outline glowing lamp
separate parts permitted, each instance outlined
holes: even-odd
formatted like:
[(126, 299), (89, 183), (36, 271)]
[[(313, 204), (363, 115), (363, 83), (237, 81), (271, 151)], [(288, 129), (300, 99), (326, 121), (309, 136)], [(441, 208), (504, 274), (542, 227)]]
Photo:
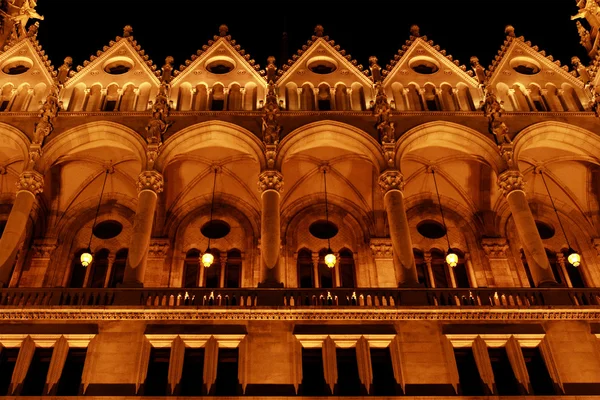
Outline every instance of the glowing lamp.
[(326, 265), (330, 268), (334, 268), (335, 265), (337, 260), (336, 261), (336, 257), (333, 253), (331, 249), (328, 249), (328, 253), (325, 255), (324, 260)]
[(577, 267), (580, 265), (581, 261), (581, 257), (576, 251), (571, 248), (570, 247), (568, 254), (569, 254), (567, 258), (569, 263), (575, 267)]
[(447, 254), (446, 259), (447, 264), (451, 267), (456, 267), (456, 266), (458, 263), (458, 256), (450, 249), (449, 249)]
[(93, 257), (90, 250), (88, 249), (81, 255), (80, 259), (82, 267), (86, 267), (90, 265), (93, 259)]
[(214, 256), (209, 252), (207, 250), (202, 256), (201, 260), (204, 267), (207, 268), (211, 266), (214, 260)]

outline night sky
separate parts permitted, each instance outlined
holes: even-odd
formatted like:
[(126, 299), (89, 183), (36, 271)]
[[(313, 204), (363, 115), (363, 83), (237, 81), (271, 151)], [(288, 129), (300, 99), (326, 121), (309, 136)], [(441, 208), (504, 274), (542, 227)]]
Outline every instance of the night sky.
[(122, 35), (122, 27), (130, 23), (134, 30), (133, 35), (152, 60), (160, 67), (167, 55), (175, 56), (175, 65), (179, 66), (217, 33), (220, 23), (228, 25), (230, 35), (263, 67), (269, 55), (274, 55), (281, 67), (281, 36), (287, 30), (290, 56), (311, 38), (315, 25), (322, 24), (327, 35), (366, 67), (370, 55), (378, 56), (380, 65), (385, 66), (409, 36), (409, 29), (412, 24), (420, 25), (422, 35), (426, 35), (467, 66), (471, 55), (477, 55), (483, 65), (488, 66), (504, 40), (504, 28), (508, 23), (515, 27), (517, 36), (522, 36), (569, 66), (572, 55), (580, 56), (584, 62), (588, 61), (579, 39), (574, 21), (569, 18), (577, 12), (576, 0), (465, 0), (327, 1), (256, 1), (192, 0), (176, 1), (142, 0), (38, 0), (38, 12), (47, 18), (41, 22), (38, 39), (56, 67), (60, 66), (65, 56), (72, 56), (77, 66), (118, 35)]

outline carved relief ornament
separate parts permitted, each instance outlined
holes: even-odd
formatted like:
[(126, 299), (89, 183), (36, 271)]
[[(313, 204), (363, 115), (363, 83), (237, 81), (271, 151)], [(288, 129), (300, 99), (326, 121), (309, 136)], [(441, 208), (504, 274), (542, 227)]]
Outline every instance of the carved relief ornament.
[(267, 190), (275, 190), (279, 192), (283, 191), (283, 176), (280, 172), (272, 170), (263, 172), (259, 175), (258, 186), (259, 191), (263, 192)]
[(169, 239), (152, 239), (149, 244), (148, 257), (151, 258), (164, 259), (166, 256), (170, 246), (168, 240)]
[(373, 256), (376, 258), (383, 258), (387, 259), (392, 258), (393, 254), (391, 239), (381, 238), (383, 239), (371, 239), (370, 243), (370, 247), (372, 251)]
[(524, 191), (525, 186), (525, 182), (522, 174), (520, 171), (512, 170), (508, 170), (499, 175), (498, 180), (498, 185), (504, 196), (507, 196), (514, 191)]
[(163, 177), (159, 172), (155, 171), (144, 171), (138, 176), (138, 180), (137, 185), (138, 193), (145, 190), (149, 190), (154, 192), (158, 194), (163, 191), (164, 182)]
[(35, 195), (39, 194), (43, 192), (44, 180), (43, 175), (36, 171), (29, 170), (31, 171), (26, 171), (20, 174), (19, 179), (16, 184), (17, 188), (17, 191), (27, 191)]
[(489, 259), (503, 259), (507, 257), (506, 252), (509, 248), (507, 238), (483, 238), (481, 242), (482, 247), (485, 253)]
[(395, 170), (388, 170), (380, 175), (378, 183), (382, 191), (385, 193), (391, 190), (397, 190), (402, 191), (404, 187), (403, 175), (399, 171)]

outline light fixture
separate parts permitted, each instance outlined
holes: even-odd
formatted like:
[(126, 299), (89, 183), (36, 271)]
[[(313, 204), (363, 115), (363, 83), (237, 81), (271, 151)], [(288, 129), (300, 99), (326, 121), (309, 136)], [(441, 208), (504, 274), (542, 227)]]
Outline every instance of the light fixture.
[[(210, 251), (210, 241), (211, 237), (209, 234), (208, 239), (208, 245), (206, 250), (202, 256), (201, 261), (204, 267), (207, 268), (211, 266), (214, 261), (214, 255)], [(214, 172), (213, 191), (212, 195), (210, 215), (209, 224), (212, 223), (213, 212), (214, 206), (215, 190), (216, 186), (217, 168), (215, 168)]]
[(99, 212), (107, 178), (110, 170), (106, 169), (105, 175), (96, 212), (91, 231), (88, 246), (84, 252), (80, 257), (81, 266), (85, 267), (89, 266), (93, 260), (93, 256), (91, 252), (91, 244), (93, 233), (96, 223)]
[(579, 266), (581, 262), (581, 257), (571, 246), (562, 223), (560, 219), (559, 214), (556, 207), (553, 199), (551, 195), (547, 184), (542, 170), (540, 168), (539, 172), (542, 178), (545, 187), (556, 215), (558, 221), (566, 241), (568, 247), (567, 254), (567, 259), (569, 263), (575, 267)]
[[(337, 260), (335, 255), (332, 250), (330, 246), (330, 239), (329, 237), (327, 238), (328, 242), (328, 246), (327, 253), (324, 258), (325, 264), (330, 268), (334, 268), (335, 265)], [(325, 198), (326, 214), (326, 222), (329, 223), (328, 214), (327, 188), (326, 185), (326, 171), (327, 170), (323, 169), (324, 183)]]
[(435, 175), (435, 171), (436, 170), (432, 169), (432, 174), (438, 200), (442, 222), (445, 232), (445, 236), (447, 240), (448, 248), (445, 259), (447, 264), (451, 267), (456, 267), (458, 263), (458, 256), (451, 248), (449, 240), (447, 227), (445, 223), (445, 220), (442, 206), (436, 179)]

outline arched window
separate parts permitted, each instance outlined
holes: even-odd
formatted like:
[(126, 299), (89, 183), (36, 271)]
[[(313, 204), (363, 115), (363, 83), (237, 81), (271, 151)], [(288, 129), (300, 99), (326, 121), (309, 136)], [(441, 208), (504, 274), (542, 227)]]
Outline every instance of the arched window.
[(83, 286), (86, 274), (86, 268), (81, 265), (80, 257), (85, 251), (83, 248), (75, 253), (72, 261), (71, 268), (71, 276), (68, 287), (71, 288), (82, 288)]
[(565, 281), (560, 265), (558, 263), (556, 253), (549, 250), (550, 249), (545, 249), (548, 260), (555, 279), (559, 284), (563, 284)]
[(457, 85), (458, 91), (458, 98), (461, 110), (466, 111), (475, 111), (475, 107), (472, 95), (470, 89), (465, 85), (461, 83)]
[(292, 83), (288, 83), (285, 88), (286, 108), (288, 110), (298, 110), (299, 106), (298, 89), (296, 84)]
[(110, 280), (109, 283), (109, 287), (114, 288), (123, 283), (124, 276), (126, 265), (127, 258), (128, 254), (128, 249), (120, 249), (116, 254), (114, 262), (112, 267)]
[(520, 252), (521, 256), (521, 261), (525, 271), (530, 287), (536, 287), (535, 283), (528, 265), (526, 257), (523, 249), (522, 248)]
[(119, 111), (132, 111), (134, 108), (135, 99), (136, 95), (135, 92), (135, 88), (133, 84), (130, 84), (124, 89), (119, 106)]
[(225, 280), (224, 278), (225, 287), (230, 288), (239, 288), (241, 280), (242, 260), (242, 256), (240, 250), (234, 249), (227, 252), (227, 261), (225, 271)]
[(415, 261), (417, 272), (419, 284), (426, 288), (430, 288), (431, 286), (427, 270), (427, 265), (425, 262), (423, 253), (417, 249), (413, 249), (413, 253)]
[(102, 93), (102, 87), (99, 85), (95, 85), (91, 87), (89, 94), (85, 111), (99, 111), (101, 107)]
[(245, 91), (243, 95), (244, 109), (249, 111), (256, 110), (257, 106), (258, 90), (257, 86), (253, 83), (247, 83), (245, 86)]
[(362, 86), (358, 83), (354, 83), (351, 87), (352, 90), (351, 99), (352, 110), (357, 111), (362, 111), (366, 110), (366, 102), (364, 90)]
[(330, 87), (326, 84), (321, 84), (318, 88), (317, 100), (318, 102), (318, 109), (322, 111), (328, 111), (332, 109), (331, 102), (331, 94)]
[(354, 257), (353, 252), (347, 249), (342, 249), (339, 253), (339, 267), (340, 275), (341, 287), (346, 288), (356, 288), (356, 273), (355, 268)]
[(115, 84), (111, 84), (107, 89), (105, 99), (103, 106), (103, 111), (115, 111), (117, 107), (119, 100), (119, 87)]
[(307, 83), (302, 86), (301, 105), (301, 109), (307, 111), (315, 111), (315, 99), (314, 92), (312, 86)]
[(236, 84), (232, 84), (230, 88), (227, 98), (227, 110), (233, 111), (237, 111), (242, 109), (242, 97), (240, 85)]
[(432, 266), (433, 278), (436, 288), (449, 288), (449, 282), (447, 274), (447, 266), (445, 260), (445, 254), (443, 251), (436, 249), (431, 249), (431, 262)]
[(207, 102), (208, 94), (207, 96), (208, 91), (206, 86), (202, 84), (198, 84), (195, 89), (193, 99), (193, 110), (198, 111), (203, 111), (207, 110)]
[(333, 268), (329, 268), (325, 263), (324, 258), (327, 253), (327, 249), (322, 249), (319, 253), (319, 259), (318, 266), (320, 285), (321, 288), (334, 288), (333, 273)]
[(30, 96), (29, 89), (30, 88), (28, 84), (23, 84), (25, 85), (20, 86), (16, 94), (11, 106), (11, 111), (23, 111), (27, 104), (27, 98)]
[(348, 95), (346, 86), (342, 84), (338, 84), (335, 89), (335, 106), (336, 110), (344, 111), (349, 109)]
[(311, 288), (315, 287), (313, 279), (313, 269), (312, 252), (307, 249), (302, 249), (298, 251), (297, 262), (298, 280), (298, 284), (300, 288)]
[(211, 111), (220, 111), (224, 110), (225, 104), (225, 94), (223, 85), (219, 84), (215, 84), (212, 88), (210, 99)]
[(435, 86), (431, 84), (425, 85), (425, 90), (423, 94), (424, 100), (428, 111), (439, 111), (440, 107), (439, 100), (437, 95)]
[(452, 249), (458, 257), (458, 262), (456, 266), (451, 269), (455, 279), (456, 287), (459, 288), (470, 288), (470, 284), (466, 267), (465, 256), (464, 258), (464, 253), (457, 249)]
[(513, 95), (515, 99), (515, 102), (517, 106), (517, 111), (523, 112), (527, 112), (531, 111), (531, 108), (528, 100), (523, 88), (520, 85), (517, 84), (513, 85)]
[(105, 283), (107, 271), (108, 271), (108, 259), (110, 252), (106, 249), (101, 249), (93, 254), (93, 260), (91, 265), (90, 278), (88, 285), (88, 287), (95, 288), (103, 288)]
[(397, 110), (405, 110), (403, 88), (402, 84), (398, 83), (399, 82), (394, 82), (391, 87), (392, 87), (392, 94), (396, 107)]
[(68, 111), (81, 111), (85, 97), (85, 84), (77, 84), (73, 89), (70, 100), (69, 99)]
[(200, 252), (196, 249), (191, 249), (186, 253), (186, 257), (184, 263), (184, 269), (182, 279), (182, 283), (184, 288), (191, 288), (198, 287), (199, 280), (200, 256)]
[(456, 105), (454, 101), (453, 90), (454, 89), (450, 86), (451, 85), (445, 84), (441, 86), (441, 99), (442, 107), (444, 111), (455, 111), (456, 109)]
[(214, 257), (214, 261), (211, 266), (205, 269), (205, 282), (206, 280), (205, 287), (208, 288), (219, 288), (220, 280), (220, 272), (221, 268), (220, 261), (220, 254), (219, 250), (211, 249), (210, 252)]
[(509, 91), (510, 91), (509, 87), (504, 83), (498, 83), (496, 87), (497, 89), (497, 97), (506, 111), (514, 111), (513, 104), (513, 103), (509, 95)]
[(578, 267), (574, 267), (567, 259), (568, 255), (568, 249), (561, 249), (564, 258), (563, 262), (570, 281), (573, 288), (586, 288), (585, 282), (581, 274), (582, 264)]
[(151, 85), (147, 82), (143, 82), (145, 83), (140, 84), (139, 89), (138, 100), (136, 106), (136, 110), (139, 111), (144, 111), (148, 110), (149, 106), (150, 96)]
[(180, 85), (178, 92), (177, 103), (177, 110), (182, 111), (188, 111), (191, 109), (192, 97), (192, 91), (191, 84), (185, 82)]
[(421, 100), (419, 89), (415, 84), (410, 84), (408, 88), (407, 96), (409, 104), (409, 110), (414, 111), (421, 111), (423, 110), (423, 106)]
[(12, 99), (14, 92), (14, 86), (11, 84), (7, 84), (2, 87), (2, 90), (0, 94), (0, 111), (4, 111), (8, 110), (8, 108)]
[(531, 100), (535, 109), (535, 110), (543, 112), (548, 110), (547, 109), (547, 108), (539, 86), (533, 84), (529, 86)]

